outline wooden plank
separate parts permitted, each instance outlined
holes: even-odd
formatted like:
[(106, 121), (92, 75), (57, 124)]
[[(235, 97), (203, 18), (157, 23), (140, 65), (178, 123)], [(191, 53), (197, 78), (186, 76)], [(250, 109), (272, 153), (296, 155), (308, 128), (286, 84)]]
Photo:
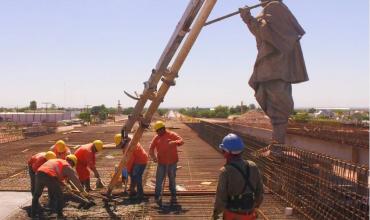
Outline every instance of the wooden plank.
[[(178, 73), (183, 63), (190, 51), (196, 40), (199, 35), (202, 28), (213, 8), (217, 0), (206, 0), (190, 32), (175, 59), (170, 70), (171, 73)], [(142, 136), (145, 129), (144, 127), (140, 126), (135, 133), (124, 153), (123, 159), (119, 163), (117, 171), (112, 178), (110, 183), (108, 187), (108, 194), (111, 194), (113, 187), (118, 180), (120, 174), (123, 168), (126, 163), (127, 158), (130, 158), (133, 151)], [(147, 111), (144, 116), (144, 121), (150, 121), (154, 113), (155, 113), (170, 87), (170, 85), (166, 83), (162, 83), (155, 98), (151, 103)], [(177, 77), (176, 74), (171, 74), (165, 78), (168, 81), (172, 81)]]
[(156, 71), (152, 73), (149, 79), (146, 83), (151, 86), (145, 88), (142, 94), (136, 104), (134, 108), (133, 112), (129, 118), (126, 122), (123, 128), (127, 133), (130, 132), (135, 122), (139, 120), (140, 114), (141, 114), (148, 99), (153, 92), (150, 88), (152, 87), (156, 88), (157, 85), (164, 72), (167, 68), (177, 50), (181, 43), (186, 33), (199, 11), (204, 1), (205, 0), (191, 0), (188, 5), (184, 13), (171, 37), (156, 66)]

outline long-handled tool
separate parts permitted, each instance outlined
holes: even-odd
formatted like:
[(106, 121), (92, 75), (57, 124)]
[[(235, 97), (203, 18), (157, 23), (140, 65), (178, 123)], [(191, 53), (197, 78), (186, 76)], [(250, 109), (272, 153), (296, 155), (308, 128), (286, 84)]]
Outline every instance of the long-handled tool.
[[(206, 26), (207, 26), (214, 23), (225, 19), (236, 15), (240, 13), (240, 11), (239, 10), (234, 12), (218, 18), (208, 21), (203, 25)], [(271, 0), (271, 1), (267, 1), (256, 5), (250, 6), (245, 6), (242, 8), (248, 8), (249, 10), (263, 6), (263, 5), (272, 1), (276, 1), (277, 0)]]

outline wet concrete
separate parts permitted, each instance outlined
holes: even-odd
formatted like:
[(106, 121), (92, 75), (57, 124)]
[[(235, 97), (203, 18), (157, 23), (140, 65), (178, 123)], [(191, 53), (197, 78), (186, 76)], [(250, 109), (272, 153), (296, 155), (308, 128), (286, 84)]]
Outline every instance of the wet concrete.
[(0, 220), (5, 219), (16, 212), (18, 212), (21, 208), (27, 204), (30, 204), (32, 197), (30, 192), (0, 192)]

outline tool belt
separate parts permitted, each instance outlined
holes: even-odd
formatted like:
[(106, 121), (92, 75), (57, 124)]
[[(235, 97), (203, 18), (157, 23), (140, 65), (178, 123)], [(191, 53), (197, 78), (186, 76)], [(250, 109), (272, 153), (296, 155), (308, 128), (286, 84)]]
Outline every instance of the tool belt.
[[(242, 193), (238, 195), (228, 196), (228, 200), (226, 205), (226, 209), (233, 212), (241, 214), (248, 214), (252, 213), (254, 207), (255, 201), (255, 191), (254, 187), (250, 184), (249, 177), (249, 165), (246, 165), (246, 173), (242, 171), (239, 167), (234, 164), (230, 163), (231, 164), (226, 164), (233, 167), (239, 171), (243, 176), (245, 181), (245, 184), (243, 188)], [(247, 186), (251, 191), (252, 192), (246, 192)]]

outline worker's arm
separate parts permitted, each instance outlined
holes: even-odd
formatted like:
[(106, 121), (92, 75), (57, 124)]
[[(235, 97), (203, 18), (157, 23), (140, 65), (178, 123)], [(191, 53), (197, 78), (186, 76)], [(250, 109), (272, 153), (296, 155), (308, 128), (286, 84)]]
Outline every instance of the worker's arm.
[(67, 177), (77, 188), (80, 192), (85, 192), (76, 174), (72, 168), (67, 166), (63, 168), (63, 175)]
[(155, 163), (156, 161), (157, 163), (157, 156), (155, 155), (155, 151), (157, 139), (157, 137), (153, 138), (152, 142), (151, 142), (149, 151), (149, 155)]
[(173, 132), (171, 132), (169, 142), (170, 145), (174, 145), (179, 146), (183, 145), (184, 143), (183, 139), (177, 134)]
[(263, 187), (263, 183), (261, 175), (257, 166), (254, 166), (253, 169), (255, 169), (256, 176), (256, 180), (255, 197), (255, 208), (258, 208), (261, 204), (263, 200), (263, 196), (264, 192)]
[(217, 188), (215, 201), (213, 215), (213, 219), (218, 219), (218, 217), (224, 210), (226, 206), (227, 200), (227, 178), (224, 166), (221, 170), (220, 176), (219, 177), (218, 184)]

